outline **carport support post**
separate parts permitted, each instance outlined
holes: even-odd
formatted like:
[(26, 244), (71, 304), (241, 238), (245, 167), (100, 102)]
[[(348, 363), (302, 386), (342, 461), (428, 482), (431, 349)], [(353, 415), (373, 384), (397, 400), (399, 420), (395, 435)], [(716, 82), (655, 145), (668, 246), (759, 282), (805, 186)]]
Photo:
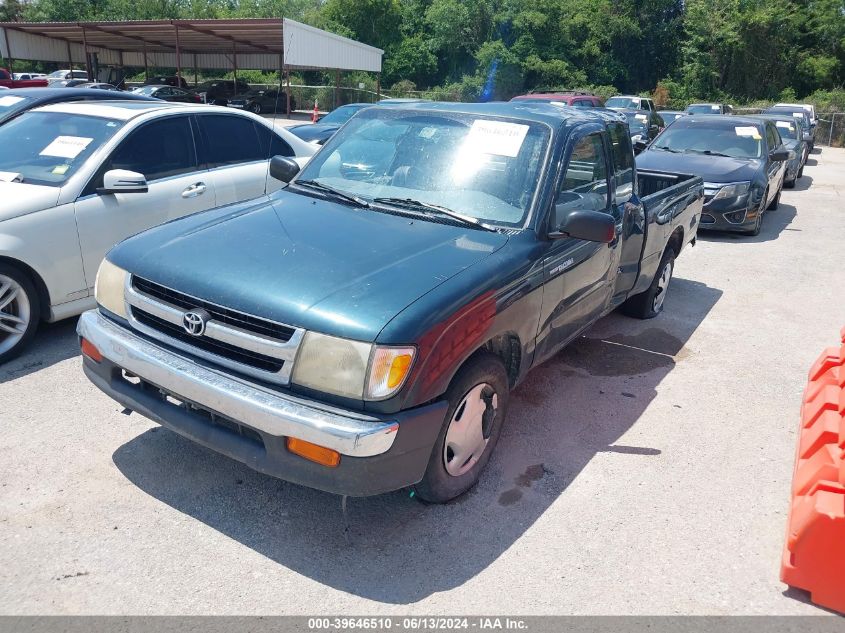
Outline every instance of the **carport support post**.
[(149, 73), (146, 43), (143, 48), (144, 70), (145, 78), (145, 82), (149, 82)]
[(175, 30), (176, 50), (176, 62), (177, 70), (176, 68), (177, 85), (180, 89), (182, 87), (181, 76), (181, 54), (179, 33), (179, 29), (178, 25), (174, 25)]
[(88, 81), (93, 81), (92, 76), (92, 71), (89, 54), (87, 41), (86, 30), (83, 26), (82, 28), (83, 42), (85, 61), (85, 65)]
[(340, 70), (336, 68), (335, 77), (334, 102), (334, 108), (338, 107), (339, 94), (340, 86)]
[(69, 70), (73, 70), (73, 65), (72, 56), (71, 45), (69, 41), (67, 43), (67, 51), (69, 67)]
[(237, 62), (236, 43), (233, 41), (232, 48), (233, 72), (233, 95), (238, 93), (237, 80), (237, 73), (238, 69)]
[(380, 71), (377, 75), (376, 87), (377, 89), (377, 100), (380, 101), (381, 99), (381, 90), (380, 75)]
[(286, 87), (286, 106), (287, 118), (290, 119), (291, 117), (291, 92), (290, 73), (289, 69), (285, 69)]
[(13, 73), (14, 58), (13, 60), (8, 35), (8, 29), (3, 28), (4, 40), (5, 40), (8, 62), (9, 66), (8, 67), (9, 72)]
[(194, 52), (193, 57), (194, 83), (194, 88), (196, 88), (198, 84), (198, 71), (197, 54), (195, 53)]

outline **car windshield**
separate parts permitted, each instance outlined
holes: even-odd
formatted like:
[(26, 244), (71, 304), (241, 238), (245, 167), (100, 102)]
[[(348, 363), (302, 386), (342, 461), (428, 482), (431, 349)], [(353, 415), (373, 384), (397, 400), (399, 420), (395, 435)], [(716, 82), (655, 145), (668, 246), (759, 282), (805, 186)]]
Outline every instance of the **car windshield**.
[(803, 129), (810, 129), (809, 115), (805, 111), (799, 108), (780, 108), (772, 108), (764, 110), (764, 114), (774, 114), (785, 115), (797, 118), (800, 120)]
[(306, 166), (294, 182), (313, 181), (366, 201), (378, 198), (389, 198), (418, 201), (430, 205), (438, 205), (480, 221), (522, 227), (531, 208), (549, 144), (550, 129), (539, 123), (514, 122), (456, 113), (428, 113), (380, 108), (367, 108), (349, 122)]
[(724, 118), (706, 117), (696, 120), (687, 120), (692, 117), (681, 118), (663, 132), (651, 146), (658, 150), (665, 149), (680, 152), (723, 155), (736, 158), (759, 158), (762, 154), (762, 139), (761, 124), (755, 123), (725, 121), (733, 116)]
[(123, 122), (105, 118), (53, 112), (27, 112), (0, 127), (0, 172), (20, 174), (22, 182), (43, 185), (60, 186), (77, 171), (80, 166), (104, 143), (120, 129)]
[(683, 113), (677, 112), (668, 112), (664, 111), (659, 113), (665, 124), (670, 124), (678, 118), (684, 115)]
[(29, 97), (17, 95), (4, 95), (0, 94), (0, 122), (8, 118), (18, 112), (27, 108), (32, 99)]
[(610, 108), (639, 108), (640, 104), (640, 100), (635, 98), (627, 97), (612, 97), (605, 103), (605, 107)]
[(720, 106), (715, 104), (696, 104), (688, 106), (686, 113), (695, 114), (721, 114)]
[(359, 106), (341, 106), (321, 118), (319, 122), (321, 123), (337, 125), (341, 125), (347, 121), (357, 112), (362, 108)]
[(161, 86), (149, 85), (151, 86), (144, 86), (136, 88), (132, 91), (135, 93), (146, 96), (152, 96), (155, 92), (161, 88)]
[(641, 133), (647, 131), (648, 115), (638, 112), (626, 112), (625, 115), (628, 121), (629, 128), (632, 133)]
[(798, 127), (794, 121), (776, 120), (775, 124), (781, 137), (787, 139), (798, 140)]

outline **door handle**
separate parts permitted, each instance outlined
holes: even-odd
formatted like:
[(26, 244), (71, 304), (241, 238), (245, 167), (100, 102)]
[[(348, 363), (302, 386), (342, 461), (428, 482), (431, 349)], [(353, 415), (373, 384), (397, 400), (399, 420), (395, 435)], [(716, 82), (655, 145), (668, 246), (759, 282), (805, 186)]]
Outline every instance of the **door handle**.
[(191, 198), (196, 197), (203, 194), (206, 190), (206, 185), (202, 182), (198, 182), (186, 188), (181, 194), (181, 198)]

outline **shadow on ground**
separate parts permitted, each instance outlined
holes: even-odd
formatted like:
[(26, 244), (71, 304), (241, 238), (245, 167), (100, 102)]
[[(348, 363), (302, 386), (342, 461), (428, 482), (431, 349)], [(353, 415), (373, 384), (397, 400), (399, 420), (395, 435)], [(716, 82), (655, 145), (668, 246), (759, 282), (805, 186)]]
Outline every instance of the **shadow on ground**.
[(793, 190), (796, 191), (804, 191), (808, 190), (812, 186), (813, 180), (812, 176), (811, 176), (806, 173), (804, 173), (802, 177), (796, 181), (796, 185)]
[(28, 348), (18, 357), (4, 364), (0, 364), (0, 384), (12, 381), (77, 355), (80, 353), (75, 329), (78, 318), (71, 318), (51, 324), (42, 324)]
[(651, 321), (637, 321), (613, 313), (558, 355), (535, 370), (514, 392), (507, 423), (490, 465), (476, 488), (448, 505), (426, 506), (411, 498), (407, 490), (365, 499), (349, 499), (347, 517), (341, 510), (341, 498), (264, 476), (158, 427), (138, 436), (115, 451), (112, 459), (121, 472), (144, 492), (294, 571), (335, 589), (386, 603), (407, 604), (466, 583), (511, 548), (560, 496), (598, 452), (610, 452), (620, 460), (660, 459), (659, 447), (625, 445), (620, 439), (634, 424), (653, 400), (661, 380), (693, 353), (685, 344), (722, 295), (721, 291), (696, 282), (674, 279), (664, 313)]
[[(788, 228), (798, 213), (794, 206), (781, 202), (777, 210), (767, 211), (764, 215), (760, 234), (756, 236), (721, 231), (699, 230), (697, 238), (703, 241), (712, 242), (750, 244), (772, 241), (778, 238), (784, 230), (793, 230)], [(801, 180), (808, 180), (807, 175)], [(795, 190), (800, 190), (800, 185)]]

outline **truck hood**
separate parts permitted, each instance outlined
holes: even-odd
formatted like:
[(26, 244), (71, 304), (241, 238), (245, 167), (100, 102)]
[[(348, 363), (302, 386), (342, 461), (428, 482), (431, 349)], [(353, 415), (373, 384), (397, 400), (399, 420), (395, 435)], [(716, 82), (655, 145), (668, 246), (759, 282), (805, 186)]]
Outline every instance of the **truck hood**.
[(359, 209), (282, 190), (270, 197), (208, 211), (157, 227), (120, 243), (108, 256), (111, 261), (130, 272), (192, 296), (267, 319), (356, 340), (373, 341), (386, 324), (411, 303), (455, 275), (492, 254), (507, 243), (508, 235)]
[(43, 186), (23, 183), (9, 182), (0, 179), (0, 221), (42, 210), (56, 206), (61, 189), (59, 187)]
[(761, 159), (747, 159), (731, 158), (690, 153), (686, 154), (669, 152), (660, 150), (649, 149), (636, 157), (637, 169), (679, 172), (701, 176), (705, 182), (736, 182), (753, 180), (763, 163)]

